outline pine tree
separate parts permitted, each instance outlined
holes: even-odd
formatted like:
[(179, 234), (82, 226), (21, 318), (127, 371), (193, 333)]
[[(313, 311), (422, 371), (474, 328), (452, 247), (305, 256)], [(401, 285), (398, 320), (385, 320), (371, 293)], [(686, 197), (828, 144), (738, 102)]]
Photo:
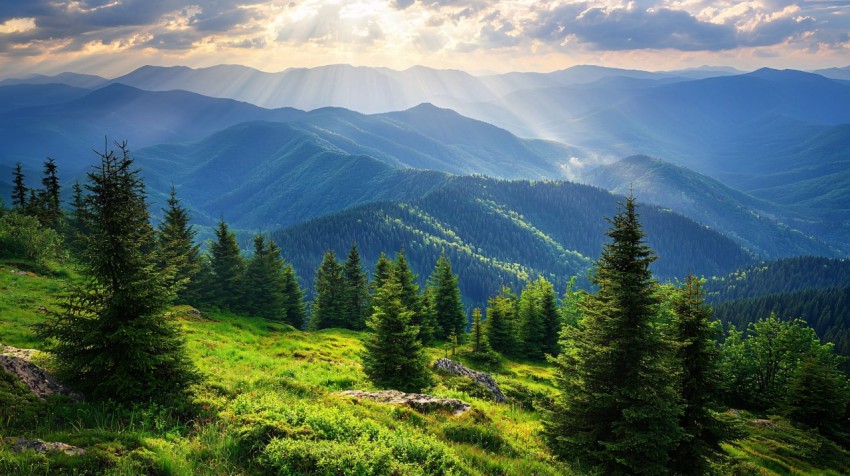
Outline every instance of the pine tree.
[(207, 303), (224, 309), (235, 310), (241, 309), (243, 289), (242, 281), (244, 270), (244, 263), (234, 233), (230, 231), (226, 223), (222, 218), (215, 229), (215, 240), (210, 247), (210, 266), (213, 276), (212, 288), (208, 296), (212, 299)]
[(430, 301), (433, 311), (437, 326), (437, 337), (446, 338), (453, 332), (458, 336), (466, 332), (467, 320), (463, 308), (460, 291), (458, 287), (458, 276), (452, 273), (451, 265), (444, 252), (440, 255), (433, 272), (428, 281)]
[(300, 286), (295, 272), (291, 264), (287, 264), (284, 268), (282, 277), (283, 281), (283, 292), (285, 315), (286, 322), (298, 329), (302, 329), (307, 319), (304, 300), (304, 294)]
[(591, 279), (599, 289), (581, 302), (582, 319), (580, 328), (564, 327), (561, 336), (562, 353), (554, 360), (556, 381), (560, 391), (548, 410), (544, 422), (544, 437), (555, 456), (574, 462), (581, 468), (604, 474), (663, 474), (667, 472), (671, 453), (681, 439), (682, 430), (679, 426), (681, 411), (675, 377), (668, 369), (672, 366), (672, 351), (665, 346), (657, 326), (652, 325), (657, 313), (659, 301), (649, 266), (656, 258), (653, 252), (645, 243), (633, 197), (629, 197), (623, 210), (610, 220), (612, 226), (606, 233), (613, 240), (605, 246)]
[(163, 209), (164, 217), (158, 228), (158, 239), (162, 260), (160, 264), (161, 269), (172, 268), (171, 273), (173, 277), (170, 281), (170, 286), (174, 289), (177, 303), (187, 303), (186, 288), (198, 272), (200, 265), (199, 255), (200, 245), (195, 243), (196, 232), (193, 226), (189, 224), (190, 217), (186, 209), (181, 206), (180, 201), (176, 196), (176, 189), (172, 186), (167, 208)]
[(356, 243), (353, 243), (351, 247), (346, 261), (343, 266), (343, 276), (345, 284), (345, 315), (344, 320), (346, 328), (358, 330), (365, 328), (365, 320), (370, 312), (368, 281), (366, 273), (361, 264), (359, 253)]
[(280, 255), (281, 249), (272, 241), (267, 239), (261, 234), (254, 236), (254, 255), (247, 264), (243, 281), (244, 289), (242, 308), (251, 315), (268, 319), (284, 321), (286, 317), (285, 298), (284, 293), (283, 260)]
[(491, 347), (498, 352), (507, 355), (515, 355), (517, 352), (517, 298), (507, 287), (503, 286), (500, 294), (491, 298), (488, 302), (488, 307), (486, 313), (486, 329), (487, 337)]
[(370, 291), (372, 295), (376, 294), (378, 289), (390, 278), (393, 267), (392, 259), (391, 261), (382, 251), (376, 263), (375, 268), (370, 286)]
[(850, 402), (850, 383), (842, 372), (836, 368), (813, 357), (808, 357), (799, 367), (789, 382), (786, 399), (782, 408), (782, 413), (795, 421), (816, 429), (822, 434), (837, 441), (850, 443), (850, 429), (846, 424)]
[(25, 210), (27, 205), (28, 189), (25, 184), (25, 176), (22, 170), (21, 162), (18, 162), (15, 167), (13, 174), (12, 208), (21, 211)]
[(150, 223), (143, 182), (134, 168), (125, 144), (118, 144), (121, 154), (111, 151), (102, 153), (100, 167), (89, 174), (83, 206), (89, 231), (83, 238), (84, 250), (81, 259), (85, 279), (70, 294), (59, 312), (40, 329), (40, 336), (49, 340), (60, 374), (91, 398), (126, 402), (155, 401), (172, 403), (176, 397), (185, 396), (189, 386), (198, 376), (186, 354), (179, 326), (164, 314), (172, 297), (164, 276), (156, 269), (156, 236)]
[(43, 225), (59, 232), (61, 225), (62, 214), (60, 193), (61, 189), (57, 173), (57, 166), (53, 158), (49, 158), (44, 163), (44, 168), (42, 182), (43, 188), (40, 194), (39, 201), (42, 208), (40, 212), (40, 217)]
[(542, 360), (547, 355), (556, 356), (559, 350), (558, 340), (561, 324), (553, 286), (545, 278), (541, 277), (526, 286), (519, 299), (520, 338), (525, 356), (532, 359)]
[(315, 297), (313, 304), (313, 312), (311, 326), (316, 329), (333, 328), (340, 328), (344, 326), (345, 308), (345, 285), (341, 266), (332, 251), (327, 251), (324, 255), (321, 265), (317, 271), (314, 286)]
[(485, 353), (490, 351), (491, 349), (487, 340), (487, 336), (485, 331), (485, 327), (482, 321), (482, 314), (480, 308), (474, 308), (472, 314), (472, 322), (471, 335), (474, 353)]
[(677, 360), (681, 368), (680, 390), (684, 410), (679, 422), (685, 435), (673, 454), (672, 467), (677, 474), (705, 474), (709, 468), (709, 456), (720, 449), (719, 445), (722, 427), (711, 411), (717, 410), (717, 403), (720, 397), (717, 366), (719, 351), (717, 344), (720, 329), (719, 323), (711, 320), (712, 310), (704, 302), (700, 280), (692, 275), (688, 275), (683, 289), (677, 290), (673, 299), (674, 322), (672, 335), (678, 344)]
[(426, 343), (433, 339), (436, 325), (431, 319), (433, 315), (433, 310), (427, 309), (428, 304), (420, 294), (420, 287), (417, 281), (417, 277), (410, 268), (403, 249), (396, 254), (396, 258), (392, 263), (392, 269), (390, 275), (390, 280), (396, 280), (400, 287), (402, 304), (413, 313), (411, 319), (412, 324), (419, 329), (419, 337), (422, 342)]
[(74, 256), (81, 256), (83, 249), (82, 238), (89, 232), (85, 223), (85, 203), (83, 189), (79, 182), (75, 182), (72, 188), (73, 192), (70, 213), (67, 222), (67, 229), (65, 239), (68, 246)]
[(428, 361), (418, 335), (418, 328), (411, 323), (413, 313), (403, 305), (401, 285), (395, 280), (388, 280), (377, 292), (374, 298), (373, 313), (367, 321), (367, 325), (373, 332), (368, 335), (364, 343), (365, 351), (362, 358), (364, 371), (370, 380), (378, 387), (400, 390), (406, 392), (418, 392), (431, 385), (431, 378), (427, 366)]

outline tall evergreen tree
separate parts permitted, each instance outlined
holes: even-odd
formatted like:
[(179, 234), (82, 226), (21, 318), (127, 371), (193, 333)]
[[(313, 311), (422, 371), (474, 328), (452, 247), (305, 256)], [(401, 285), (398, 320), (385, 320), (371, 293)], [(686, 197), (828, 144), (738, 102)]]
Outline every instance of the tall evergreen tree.
[(41, 336), (50, 340), (59, 371), (67, 380), (92, 398), (122, 401), (149, 401), (172, 402), (175, 397), (184, 395), (189, 385), (197, 379), (197, 374), (186, 354), (179, 326), (164, 314), (172, 297), (164, 276), (155, 266), (157, 250), (155, 233), (149, 221), (144, 184), (133, 164), (125, 144), (118, 144), (121, 153), (103, 152), (99, 168), (88, 174), (83, 210), (89, 232), (83, 237), (84, 249), (81, 258), (85, 278), (77, 288), (73, 289), (59, 312), (40, 329)]
[(524, 353), (529, 358), (541, 360), (547, 355), (557, 356), (559, 349), (558, 340), (561, 324), (553, 285), (541, 277), (527, 285), (520, 296), (518, 308), (520, 323), (520, 337)]
[(83, 245), (82, 238), (88, 233), (85, 223), (85, 203), (83, 189), (79, 182), (75, 182), (72, 187), (73, 193), (72, 195), (71, 208), (67, 222), (67, 227), (65, 239), (67, 244), (73, 255), (78, 256), (82, 254)]
[(474, 353), (485, 353), (491, 350), (488, 342), (484, 324), (482, 320), (482, 313), (480, 308), (475, 308), (472, 312), (472, 320), (471, 335), (473, 350)]
[(158, 228), (158, 239), (160, 250), (161, 261), (160, 265), (162, 269), (172, 267), (173, 279), (170, 280), (170, 285), (175, 290), (177, 302), (186, 303), (187, 294), (186, 290), (188, 285), (198, 272), (200, 265), (199, 255), (200, 245), (195, 243), (195, 237), (197, 233), (189, 222), (190, 218), (187, 210), (180, 204), (180, 200), (176, 196), (176, 189), (172, 186), (167, 208), (163, 209), (164, 217)]
[(850, 415), (850, 383), (845, 375), (834, 366), (827, 364), (814, 357), (809, 357), (802, 362), (790, 380), (784, 403), (781, 408), (782, 413), (795, 421), (816, 429), (822, 434), (846, 445), (850, 442), (850, 428), (847, 424), (847, 420)]
[(413, 314), (403, 303), (400, 283), (396, 280), (388, 280), (377, 292), (374, 299), (374, 312), (367, 321), (367, 325), (373, 332), (368, 335), (364, 343), (365, 351), (362, 358), (364, 371), (368, 377), (376, 386), (410, 392), (418, 392), (431, 385), (431, 378), (427, 366), (428, 361), (418, 335), (418, 328), (411, 323)]
[(720, 450), (721, 425), (712, 413), (718, 406), (720, 395), (717, 366), (719, 351), (717, 342), (720, 332), (719, 323), (711, 320), (712, 309), (704, 303), (700, 280), (696, 276), (688, 275), (682, 289), (676, 291), (673, 300), (674, 321), (673, 336), (678, 345), (677, 360), (681, 367), (680, 391), (684, 408), (679, 422), (685, 435), (673, 454), (672, 466), (676, 474), (706, 474), (709, 468), (709, 458), (711, 454)]
[(370, 314), (369, 293), (369, 284), (365, 269), (362, 267), (358, 249), (356, 243), (353, 243), (351, 247), (347, 258), (343, 266), (343, 276), (345, 284), (345, 327), (351, 329), (363, 329), (365, 326), (365, 319)]
[(15, 167), (13, 174), (12, 206), (12, 208), (21, 211), (26, 210), (28, 194), (28, 189), (25, 184), (25, 176), (22, 170), (21, 162), (18, 162)]
[(213, 277), (211, 292), (207, 295), (212, 299), (208, 303), (223, 308), (233, 310), (239, 310), (242, 303), (244, 263), (234, 234), (222, 218), (214, 231), (215, 239), (210, 247), (210, 267)]
[(304, 294), (299, 284), (295, 271), (291, 264), (287, 264), (284, 268), (282, 277), (283, 279), (283, 293), (285, 314), (287, 323), (298, 329), (303, 328), (307, 318), (304, 300)]
[(400, 287), (400, 294), (402, 302), (406, 309), (412, 312), (411, 323), (419, 329), (418, 336), (423, 343), (428, 342), (433, 339), (436, 325), (431, 319), (433, 315), (433, 310), (426, 309), (429, 303), (425, 301), (420, 293), (420, 287), (417, 281), (417, 276), (411, 270), (406, 257), (404, 249), (396, 253), (395, 259), (392, 263), (392, 269), (390, 275), (390, 279), (396, 281)]
[(42, 183), (43, 188), (40, 194), (39, 201), (42, 208), (40, 211), (40, 217), (43, 225), (58, 231), (60, 230), (62, 216), (60, 192), (62, 192), (57, 173), (57, 166), (53, 158), (49, 158), (44, 163)]
[(544, 435), (551, 450), (558, 457), (573, 461), (580, 467), (604, 474), (663, 474), (667, 472), (671, 453), (681, 439), (679, 420), (681, 413), (675, 375), (671, 375), (672, 351), (665, 346), (657, 326), (652, 325), (657, 315), (659, 301), (649, 266), (657, 258), (645, 242), (633, 197), (628, 197), (623, 210), (610, 220), (612, 226), (606, 233), (613, 240), (605, 246), (591, 279), (599, 289), (581, 302), (583, 317), (580, 328), (565, 326), (561, 335), (562, 353), (554, 360), (556, 380), (559, 391), (544, 420)]
[(370, 285), (370, 291), (372, 295), (376, 294), (378, 289), (390, 278), (393, 267), (392, 262), (382, 251), (376, 263), (375, 268)]
[(466, 331), (467, 321), (463, 308), (457, 275), (453, 274), (450, 263), (444, 252), (442, 252), (430, 277), (428, 283), (430, 301), (437, 326), (437, 337), (446, 338), (454, 332), (458, 337)]
[(515, 355), (517, 351), (517, 297), (504, 285), (500, 294), (489, 299), (486, 314), (486, 331), (488, 340), (492, 348), (498, 352), (508, 355)]
[(342, 269), (333, 252), (329, 250), (324, 254), (322, 262), (317, 272), (314, 285), (314, 291), (313, 312), (311, 326), (316, 329), (333, 328), (339, 328), (344, 327), (345, 309), (346, 302), (345, 283), (343, 276)]
[(243, 283), (244, 289), (242, 309), (252, 315), (269, 319), (282, 321), (286, 319), (285, 297), (284, 293), (283, 260), (280, 254), (280, 249), (272, 240), (266, 240), (262, 233), (254, 236), (254, 253), (246, 267)]

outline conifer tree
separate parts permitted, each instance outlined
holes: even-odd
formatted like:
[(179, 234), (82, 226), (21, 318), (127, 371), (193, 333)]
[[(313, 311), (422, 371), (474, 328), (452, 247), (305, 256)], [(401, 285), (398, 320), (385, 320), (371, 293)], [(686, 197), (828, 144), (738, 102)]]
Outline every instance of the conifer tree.
[(810, 356), (803, 361), (790, 380), (785, 401), (781, 409), (783, 414), (797, 422), (818, 430), (821, 434), (847, 445), (850, 441), (850, 429), (847, 425), (847, 419), (850, 415), (850, 383), (845, 375), (835, 367)]
[(213, 277), (209, 303), (224, 309), (239, 310), (242, 303), (244, 263), (234, 234), (222, 218), (214, 231), (215, 239), (210, 247), (210, 267)]
[(541, 277), (533, 282), (528, 284), (520, 296), (518, 310), (521, 325), (520, 336), (525, 356), (529, 358), (541, 360), (547, 355), (557, 356), (559, 348), (558, 340), (561, 324), (553, 286), (545, 278)]
[(283, 293), (285, 314), (287, 323), (298, 329), (303, 328), (307, 318), (304, 300), (304, 294), (299, 284), (295, 271), (291, 264), (287, 264), (284, 268), (282, 277), (283, 283)]
[(158, 401), (172, 403), (176, 397), (184, 396), (190, 384), (197, 380), (197, 374), (186, 354), (179, 326), (164, 314), (172, 297), (164, 275), (156, 267), (156, 236), (150, 223), (144, 185), (124, 144), (118, 144), (120, 154), (110, 151), (102, 153), (100, 166), (89, 174), (82, 208), (88, 232), (83, 238), (84, 250), (80, 257), (85, 280), (71, 291), (60, 312), (56, 313), (40, 330), (41, 337), (49, 339), (59, 372), (70, 383), (85, 393), (89, 398), (130, 402)]
[(333, 328), (340, 328), (345, 326), (345, 284), (342, 269), (333, 252), (329, 250), (324, 254), (322, 262), (316, 274), (314, 289), (315, 296), (313, 304), (312, 327), (316, 329)]
[(351, 247), (347, 258), (343, 266), (343, 276), (345, 284), (345, 313), (344, 322), (346, 328), (358, 330), (365, 328), (365, 319), (370, 314), (368, 279), (365, 271), (362, 267), (358, 249), (356, 243), (353, 243)]
[(372, 295), (376, 294), (378, 289), (390, 278), (393, 267), (392, 262), (382, 251), (376, 263), (375, 268), (370, 285), (370, 291)]
[(390, 275), (390, 279), (394, 279), (399, 284), (400, 288), (402, 304), (413, 313), (411, 319), (412, 324), (419, 329), (419, 338), (424, 343), (428, 342), (433, 339), (436, 325), (431, 319), (433, 315), (433, 310), (426, 309), (429, 303), (424, 300), (420, 293), (420, 287), (417, 281), (417, 277), (410, 268), (403, 249), (396, 254), (396, 258), (392, 263), (392, 269)]
[(261, 233), (254, 237), (254, 255), (247, 264), (243, 282), (244, 287), (243, 304), (242, 308), (251, 315), (268, 319), (284, 321), (286, 317), (283, 270), (283, 260), (280, 255), (280, 248), (271, 240), (267, 241)]
[(507, 355), (515, 355), (517, 352), (517, 297), (505, 286), (503, 286), (500, 294), (489, 299), (486, 317), (486, 331), (488, 340), (491, 347), (498, 352)]
[(180, 204), (180, 200), (176, 196), (176, 189), (172, 186), (167, 208), (163, 209), (164, 217), (158, 228), (158, 240), (160, 249), (161, 261), (160, 265), (162, 269), (172, 267), (173, 278), (169, 281), (176, 294), (176, 301), (180, 303), (186, 303), (187, 294), (186, 289), (197, 273), (200, 266), (199, 253), (200, 245), (195, 243), (196, 232), (193, 226), (189, 224), (190, 218), (187, 210)]
[(428, 281), (430, 302), (437, 325), (437, 337), (446, 338), (453, 332), (458, 336), (466, 332), (467, 320), (463, 308), (460, 291), (458, 287), (458, 277), (452, 271), (450, 263), (444, 252), (440, 255), (433, 272)]
[(610, 220), (611, 227), (606, 234), (613, 240), (605, 246), (591, 279), (599, 289), (581, 302), (582, 319), (580, 328), (564, 327), (561, 336), (562, 353), (553, 361), (559, 393), (548, 410), (544, 422), (544, 435), (548, 445), (556, 456), (573, 462), (580, 468), (603, 474), (665, 474), (668, 470), (670, 455), (680, 440), (682, 431), (678, 424), (681, 411), (675, 377), (668, 369), (672, 364), (672, 351), (663, 345), (662, 337), (653, 322), (656, 318), (659, 301), (649, 266), (656, 258), (653, 252), (645, 243), (633, 197), (628, 197), (623, 210)]
[(72, 188), (73, 192), (72, 197), (70, 214), (67, 223), (67, 229), (65, 239), (73, 255), (78, 256), (82, 254), (83, 245), (81, 240), (87, 233), (84, 216), (85, 212), (85, 205), (83, 189), (79, 182), (75, 182)]
[(21, 162), (18, 162), (14, 168), (13, 175), (12, 208), (20, 211), (24, 211), (27, 205), (28, 189), (25, 184), (25, 176), (22, 170)]
[(60, 193), (61, 189), (57, 173), (57, 166), (53, 158), (49, 158), (44, 163), (44, 168), (42, 182), (43, 188), (40, 194), (39, 201), (42, 208), (39, 215), (43, 225), (59, 232), (61, 225), (62, 214)]
[(490, 351), (491, 349), (487, 340), (487, 337), (482, 320), (482, 313), (480, 308), (475, 308), (472, 312), (472, 323), (471, 334), (473, 349), (473, 353), (485, 353)]
[(364, 343), (365, 351), (362, 357), (364, 371), (370, 380), (378, 387), (394, 389), (406, 392), (418, 392), (431, 385), (431, 378), (427, 366), (428, 361), (418, 335), (418, 328), (411, 323), (413, 314), (403, 303), (401, 286), (398, 280), (390, 279), (378, 290), (374, 298), (373, 312), (366, 324), (373, 332), (368, 335)]
[(673, 326), (673, 337), (678, 344), (677, 361), (681, 367), (680, 390), (684, 406), (680, 424), (684, 433), (683, 438), (673, 454), (672, 467), (677, 474), (705, 474), (709, 468), (709, 458), (712, 453), (720, 450), (719, 444), (722, 427), (712, 413), (720, 397), (717, 366), (719, 351), (717, 344), (720, 329), (719, 323), (711, 320), (712, 309), (705, 304), (699, 278), (688, 274), (683, 288), (675, 292), (673, 300), (674, 321)]

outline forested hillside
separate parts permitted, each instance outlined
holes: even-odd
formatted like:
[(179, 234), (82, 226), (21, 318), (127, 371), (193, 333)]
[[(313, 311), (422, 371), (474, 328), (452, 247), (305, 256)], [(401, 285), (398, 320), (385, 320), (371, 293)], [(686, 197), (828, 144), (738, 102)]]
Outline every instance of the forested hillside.
[[(414, 270), (423, 277), (432, 269), (441, 249), (445, 250), (461, 277), (461, 290), (469, 303), (481, 303), (505, 284), (516, 285), (543, 275), (562, 290), (572, 275), (584, 280), (590, 265), (603, 244), (604, 217), (617, 210), (619, 198), (597, 188), (562, 182), (501, 181), (483, 178), (457, 177), (444, 187), (420, 200), (400, 204), (386, 203), (367, 205), (292, 227), (272, 234), (286, 257), (309, 284), (324, 251), (330, 249), (343, 256), (352, 242), (357, 242), (366, 263), (373, 266), (380, 253), (405, 248)], [(681, 277), (690, 272), (708, 275), (724, 274), (752, 262), (752, 257), (730, 239), (676, 214), (652, 207), (645, 207), (642, 212), (652, 245), (661, 257), (652, 267), (662, 279)]]

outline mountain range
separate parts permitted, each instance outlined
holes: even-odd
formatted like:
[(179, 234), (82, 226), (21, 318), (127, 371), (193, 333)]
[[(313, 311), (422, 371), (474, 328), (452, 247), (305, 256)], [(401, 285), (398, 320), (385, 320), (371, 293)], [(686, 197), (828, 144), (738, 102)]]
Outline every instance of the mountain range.
[[(149, 184), (152, 206), (156, 211), (173, 183), (198, 224), (208, 226), (223, 217), (239, 229), (275, 231), (285, 250), (300, 250), (287, 257), (306, 273), (316, 265), (323, 246), (340, 251), (363, 235), (368, 260), (407, 243), (409, 254), (446, 247), (468, 268), (489, 267), (475, 272), (489, 287), (498, 281), (521, 281), (536, 274), (558, 277), (583, 274), (601, 248), (606, 217), (616, 212), (617, 194), (635, 193), (646, 208), (652, 234), (675, 236), (670, 242), (657, 235), (660, 276), (674, 277), (690, 271), (714, 276), (760, 260), (807, 255), (841, 257), (850, 252), (850, 111), (850, 84), (810, 72), (766, 70), (747, 73), (719, 68), (657, 73), (587, 66), (549, 73), (514, 73), (484, 76), (418, 67), (403, 71), (340, 65), (267, 74), (236, 65), (201, 69), (145, 67), (115, 79), (71, 74), (0, 81), (0, 192), (8, 197), (11, 167), (20, 160), (30, 181), (46, 156), (56, 157), (65, 183), (82, 177), (107, 139), (127, 140)], [(420, 274), (427, 271), (427, 260), (412, 256)], [(482, 293), (466, 288), (466, 295), (479, 297)], [(570, 234), (556, 227), (572, 223)], [(295, 238), (298, 234), (311, 237), (306, 244)], [(581, 187), (565, 178), (601, 188)]]

